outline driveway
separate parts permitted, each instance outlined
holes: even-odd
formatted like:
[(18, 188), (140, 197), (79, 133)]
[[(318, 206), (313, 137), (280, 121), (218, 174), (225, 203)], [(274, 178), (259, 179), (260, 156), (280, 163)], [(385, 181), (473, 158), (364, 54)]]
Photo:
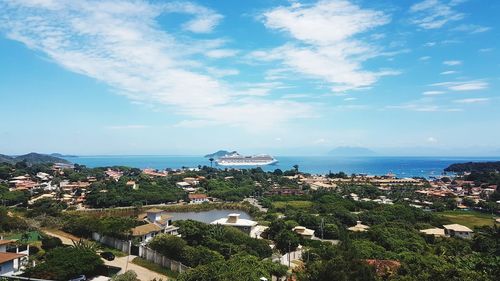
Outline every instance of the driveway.
[(128, 270), (132, 270), (136, 273), (138, 278), (142, 281), (149, 281), (154, 279), (159, 280), (159, 279), (166, 280), (171, 280), (167, 276), (160, 274), (143, 267), (137, 265), (132, 263), (132, 260), (137, 256), (131, 255), (128, 258), (128, 267), (127, 264), (127, 256), (123, 257), (118, 257), (111, 261), (104, 260), (105, 264), (108, 265), (118, 267), (123, 269), (119, 272), (120, 274), (125, 272), (125, 267)]
[[(148, 269), (132, 263), (132, 260), (137, 256), (129, 255), (128, 266), (127, 265), (127, 256), (123, 257), (117, 257), (112, 261), (103, 260), (106, 265), (114, 266), (121, 268), (120, 274), (125, 272), (125, 268), (127, 267), (127, 270), (132, 270), (136, 273), (138, 278), (142, 281), (149, 281), (154, 279), (158, 280), (161, 279), (165, 281), (170, 279), (167, 276), (157, 273)], [(58, 230), (49, 230), (45, 229), (43, 230), (48, 236), (56, 237), (60, 239), (64, 245), (73, 245), (73, 240), (77, 242), (80, 238), (74, 236), (68, 233)]]

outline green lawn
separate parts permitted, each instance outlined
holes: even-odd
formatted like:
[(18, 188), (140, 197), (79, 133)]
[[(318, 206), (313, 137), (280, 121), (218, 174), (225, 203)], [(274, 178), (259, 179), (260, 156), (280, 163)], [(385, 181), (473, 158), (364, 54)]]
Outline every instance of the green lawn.
[[(39, 232), (37, 231), (30, 231), (32, 232), (27, 232), (28, 236), (28, 243), (32, 243), (41, 240), (41, 236)], [(6, 236), (5, 239), (10, 240), (17, 240), (22, 238), (23, 234), (24, 233), (19, 233), (8, 236)]]
[(476, 211), (455, 211), (450, 211), (440, 212), (436, 214), (448, 220), (451, 223), (455, 223), (464, 225), (470, 228), (472, 228), (475, 226), (493, 225), (494, 221), (492, 218), (492, 215), (478, 212)]
[(132, 260), (132, 263), (136, 264), (143, 267), (155, 272), (165, 275), (170, 278), (167, 280), (175, 280), (175, 279), (178, 275), (178, 273), (170, 270), (152, 262), (151, 262), (139, 257), (137, 257)]
[(274, 208), (285, 208), (288, 206), (293, 208), (306, 209), (310, 208), (311, 207), (313, 203), (310, 201), (277, 201), (272, 203)]

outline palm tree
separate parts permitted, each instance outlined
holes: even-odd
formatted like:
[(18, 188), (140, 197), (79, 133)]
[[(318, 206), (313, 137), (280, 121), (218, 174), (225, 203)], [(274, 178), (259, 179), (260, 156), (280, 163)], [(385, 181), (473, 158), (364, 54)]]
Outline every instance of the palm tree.
[(299, 165), (295, 164), (296, 165), (293, 165), (294, 170), (295, 168), (296, 173), (299, 173)]
[(213, 165), (214, 158), (210, 157), (212, 158), (209, 158), (209, 160), (211, 164), (211, 169)]

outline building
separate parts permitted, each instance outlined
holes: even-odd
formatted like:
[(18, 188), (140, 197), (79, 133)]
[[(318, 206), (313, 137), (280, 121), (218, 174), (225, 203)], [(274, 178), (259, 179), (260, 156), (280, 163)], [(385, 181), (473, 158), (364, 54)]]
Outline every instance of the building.
[(15, 273), (19, 272), (20, 268), (24, 264), (28, 261), (29, 249), (29, 245), (24, 245), (18, 246), (14, 240), (0, 240), (0, 275), (12, 275)]
[(200, 204), (205, 202), (209, 202), (208, 197), (206, 194), (199, 194), (191, 193), (193, 194), (188, 194), (188, 196), (190, 203), (195, 204)]
[(357, 221), (357, 224), (355, 226), (351, 227), (348, 228), (349, 231), (358, 232), (366, 232), (369, 228), (369, 226), (361, 224), (361, 221)]
[(229, 214), (227, 218), (222, 218), (211, 222), (211, 224), (216, 225), (232, 226), (250, 235), (250, 234), (253, 230), (257, 224), (257, 222), (251, 220), (239, 218), (241, 214), (231, 213), (233, 214)]
[(302, 226), (296, 226), (291, 230), (298, 234), (305, 239), (312, 239), (314, 236), (315, 231)]
[(447, 225), (443, 225), (446, 236), (455, 237), (467, 239), (471, 239), (473, 235), (473, 231), (469, 228), (465, 226), (458, 224), (451, 224)]
[(144, 220), (146, 224), (135, 227), (132, 230), (132, 236), (137, 239), (142, 243), (146, 243), (150, 241), (154, 237), (159, 234), (165, 234), (178, 235), (178, 230), (179, 228), (172, 225), (172, 216), (167, 215), (165, 211), (158, 209), (151, 209), (146, 212), (146, 217)]
[(19, 260), (24, 257), (26, 257), (26, 255), (25, 254), (21, 254), (6, 252), (0, 252), (0, 276), (4, 275), (9, 276), (13, 275), (19, 271), (19, 264), (20, 264)]
[(423, 233), (427, 235), (432, 235), (436, 237), (444, 237), (446, 236), (445, 231), (444, 229), (438, 228), (432, 228), (428, 229), (420, 230), (419, 232)]

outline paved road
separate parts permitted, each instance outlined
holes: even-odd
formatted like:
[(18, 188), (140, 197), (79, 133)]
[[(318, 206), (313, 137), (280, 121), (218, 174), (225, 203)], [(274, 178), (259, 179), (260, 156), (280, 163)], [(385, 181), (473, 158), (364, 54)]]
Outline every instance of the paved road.
[(62, 234), (61, 233), (63, 232), (48, 230), (44, 229), (43, 232), (50, 236), (59, 238), (65, 246), (66, 245), (73, 245), (73, 239), (76, 243), (77, 240), (78, 242), (80, 238), (76, 237), (66, 233)]
[(137, 256), (131, 255), (128, 258), (128, 267), (127, 264), (127, 256), (123, 257), (116, 257), (113, 261), (109, 261), (105, 260), (105, 264), (113, 266), (122, 268), (120, 274), (125, 272), (125, 268), (127, 267), (127, 270), (133, 270), (141, 281), (149, 281), (156, 278), (156, 280), (162, 279), (163, 281), (170, 280), (167, 276), (157, 273), (148, 269), (132, 263), (132, 260)]
[(252, 205), (258, 208), (261, 212), (266, 212), (267, 214), (268, 209), (263, 207), (259, 204), (258, 200), (254, 198), (245, 198), (244, 201), (246, 201), (250, 203)]

